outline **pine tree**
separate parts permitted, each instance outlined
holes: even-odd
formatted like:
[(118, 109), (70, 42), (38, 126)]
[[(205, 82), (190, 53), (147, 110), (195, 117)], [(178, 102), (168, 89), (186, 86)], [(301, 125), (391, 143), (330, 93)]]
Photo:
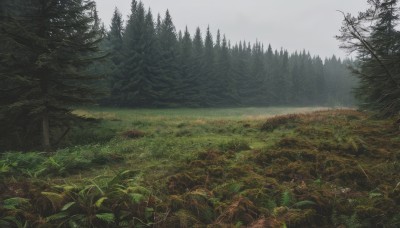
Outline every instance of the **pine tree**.
[(108, 33), (108, 39), (112, 54), (112, 59), (113, 63), (117, 66), (121, 63), (122, 59), (122, 50), (123, 44), (122, 40), (123, 36), (123, 23), (122, 16), (118, 9), (116, 8), (115, 8), (111, 22), (110, 30)]
[(234, 79), (232, 76), (233, 72), (232, 65), (232, 60), (227, 41), (225, 35), (223, 36), (222, 43), (220, 41), (220, 36), (218, 31), (216, 46), (216, 51), (217, 55), (216, 56), (215, 85), (220, 89), (216, 91), (216, 95), (218, 98), (219, 106), (228, 106), (237, 105), (238, 101), (238, 97), (237, 92), (235, 88), (235, 84)]
[(172, 18), (168, 10), (165, 12), (165, 17), (162, 21), (160, 29), (158, 36), (160, 47), (160, 68), (162, 77), (163, 85), (157, 88), (159, 91), (163, 91), (163, 95), (161, 99), (161, 106), (169, 106), (177, 104), (184, 102), (184, 96), (183, 91), (185, 86), (183, 83), (182, 78), (180, 74), (178, 62), (179, 48), (176, 31), (175, 27), (173, 23)]
[(204, 54), (202, 59), (203, 63), (201, 72), (202, 74), (201, 83), (202, 89), (201, 87), (203, 98), (202, 96), (203, 104), (206, 106), (214, 105), (220, 102), (218, 96), (217, 98), (217, 93), (220, 88), (214, 83), (216, 81), (215, 68), (215, 59), (214, 44), (212, 35), (208, 26), (204, 43)]
[(121, 73), (114, 81), (112, 90), (112, 94), (115, 104), (119, 106), (136, 107), (144, 107), (154, 105), (162, 96), (162, 91), (157, 90), (161, 83), (160, 79), (159, 58), (158, 60), (159, 52), (157, 39), (154, 27), (154, 23), (151, 11), (146, 12), (141, 2), (137, 4), (133, 0), (132, 5), (132, 11), (128, 21), (125, 34), (123, 38), (124, 60), (121, 65)]
[(281, 69), (279, 74), (280, 80), (280, 86), (279, 86), (281, 91), (279, 96), (281, 101), (280, 105), (287, 105), (289, 104), (290, 92), (291, 83), (290, 78), (289, 59), (289, 54), (287, 50), (283, 51), (280, 56), (279, 63), (280, 70)]
[(204, 76), (203, 72), (204, 66), (203, 56), (204, 58), (204, 45), (200, 28), (196, 28), (196, 31), (192, 43), (192, 56), (189, 69), (189, 74), (193, 83), (193, 95), (192, 99), (193, 106), (205, 106), (204, 98), (206, 97), (206, 93), (203, 89), (204, 87), (203, 83)]
[(180, 73), (182, 80), (182, 86), (184, 97), (184, 105), (189, 106), (198, 106), (199, 98), (199, 80), (196, 73), (192, 71), (194, 66), (198, 65), (194, 56), (193, 43), (189, 32), (186, 26), (182, 40), (180, 44), (179, 63), (180, 69)]
[(248, 105), (253, 105), (257, 106), (264, 105), (268, 102), (265, 99), (267, 91), (268, 90), (264, 87), (265, 83), (265, 75), (264, 54), (264, 50), (262, 49), (262, 45), (258, 42), (256, 42), (251, 50), (248, 48), (249, 52), (251, 51), (251, 68), (250, 72), (249, 79), (243, 82), (246, 87), (245, 88), (246, 91), (245, 96), (247, 98), (245, 102)]
[[(341, 102), (349, 99), (348, 88), (342, 82), (348, 82), (347, 73), (343, 68), (344, 65), (340, 62), (330, 69), (329, 64), (325, 66), (320, 57), (311, 57), (310, 53), (303, 52), (291, 54), (284, 50), (274, 52), (269, 44), (266, 52), (262, 43), (257, 42), (253, 45), (246, 42), (241, 42), (232, 48), (225, 36), (222, 40), (220, 31), (217, 32), (215, 42), (208, 27), (204, 42), (199, 27), (192, 40), (188, 31), (176, 33), (171, 17), (168, 10), (163, 20), (159, 14), (155, 24), (153, 21), (150, 8), (146, 14), (142, 3), (132, 1), (132, 12), (122, 39), (123, 64), (116, 66), (118, 73), (113, 76), (112, 95), (116, 104), (122, 106), (136, 107), (145, 106), (157, 107), (162, 106), (202, 106), (243, 105), (300, 105), (321, 104), (329, 100), (330, 103)], [(119, 23), (111, 23), (117, 25), (112, 27), (109, 36), (115, 31), (119, 31)], [(341, 78), (337, 82), (327, 79), (330, 77)], [(116, 40), (120, 40), (120, 32), (116, 32)], [(119, 21), (117, 12), (112, 21)], [(335, 92), (324, 92), (338, 88)], [(117, 41), (115, 47), (122, 43)], [(343, 96), (338, 95), (344, 90)]]
[(378, 112), (380, 116), (387, 117), (397, 115), (400, 110), (400, 75), (399, 55), (400, 53), (400, 33), (397, 29), (399, 18), (398, 0), (372, 0), (367, 2), (370, 7), (366, 12), (360, 13), (357, 18), (350, 15), (345, 15), (341, 35), (337, 37), (342, 43), (342, 48), (347, 49), (348, 51), (357, 53), (358, 66), (353, 68), (353, 72), (360, 80), (360, 85), (356, 91), (359, 99), (363, 102), (361, 106)]
[(315, 57), (312, 64), (314, 74), (314, 78), (315, 90), (315, 95), (313, 104), (317, 104), (322, 105), (325, 103), (325, 97), (326, 99), (325, 92), (326, 90), (324, 72), (324, 67), (322, 59), (319, 57)]
[[(0, 77), (7, 90), (2, 90), (0, 96), (9, 98), (1, 104), (1, 110), (2, 116), (1, 125), (14, 129), (10, 138), (14, 138), (24, 145), (26, 140), (28, 147), (39, 145), (37, 135), (41, 135), (44, 149), (51, 150), (52, 142), (56, 143), (68, 130), (73, 122), (81, 119), (72, 114), (72, 107), (93, 102), (97, 92), (92, 89), (90, 81), (98, 77), (89, 75), (85, 69), (93, 63), (96, 54), (101, 33), (95, 20), (95, 1), (85, 1), (81, 0), (73, 1), (42, 0), (26, 2), (22, 5), (16, 1), (6, 6), (11, 12), (13, 7), (18, 8), (23, 6), (24, 10), (13, 13), (0, 22), (0, 41), (7, 46), (1, 57)], [(41, 134), (38, 134), (38, 129), (41, 129)]]
[(233, 76), (235, 84), (235, 86), (239, 99), (239, 103), (242, 105), (248, 105), (246, 99), (248, 98), (247, 93), (247, 87), (246, 87), (249, 75), (250, 75), (250, 59), (251, 55), (252, 54), (247, 51), (245, 46), (245, 42), (239, 42), (232, 61), (233, 63)]

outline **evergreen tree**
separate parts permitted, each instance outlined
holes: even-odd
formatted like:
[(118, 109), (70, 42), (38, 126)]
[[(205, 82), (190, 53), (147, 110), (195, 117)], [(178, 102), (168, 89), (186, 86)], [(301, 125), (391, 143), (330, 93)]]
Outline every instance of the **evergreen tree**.
[(193, 83), (193, 98), (191, 103), (198, 104), (195, 106), (204, 106), (205, 104), (204, 100), (206, 93), (204, 90), (203, 80), (204, 76), (203, 72), (204, 66), (203, 55), (204, 57), (204, 45), (200, 28), (197, 28), (193, 39), (192, 46), (192, 57), (190, 63), (189, 72), (191, 79)]
[[(209, 28), (206, 33), (204, 43), (199, 27), (192, 40), (187, 29), (177, 34), (168, 10), (163, 21), (159, 15), (154, 25), (150, 9), (146, 13), (141, 2), (132, 1), (132, 12), (122, 39), (122, 62), (116, 67), (118, 74), (113, 74), (112, 95), (116, 105), (133, 107), (144, 106), (210, 106), (235, 105), (240, 104), (244, 106), (279, 105), (300, 105), (323, 104), (327, 102), (331, 104), (343, 104), (351, 101), (350, 88), (345, 84), (354, 84), (349, 78), (343, 62), (327, 61), (323, 63), (319, 57), (313, 57), (305, 51), (298, 53), (290, 54), (282, 48), (279, 52), (273, 51), (270, 44), (265, 52), (263, 44), (257, 41), (254, 45), (243, 41), (232, 47), (225, 37), (221, 40), (221, 34), (218, 29), (215, 42)], [(114, 22), (108, 37), (114, 32), (117, 41), (120, 33), (118, 28), (120, 24)], [(118, 13), (114, 13), (114, 21), (119, 22)], [(115, 42), (112, 46), (117, 48), (121, 42)]]
[(248, 76), (244, 75), (246, 79), (242, 80), (243, 86), (243, 90), (244, 100), (243, 102), (248, 105), (257, 106), (263, 105), (267, 103), (266, 98), (267, 89), (264, 87), (265, 83), (265, 75), (264, 56), (264, 52), (260, 43), (256, 42), (253, 46), (253, 48), (248, 47), (247, 52), (251, 55), (250, 64), (250, 73)]
[[(101, 37), (101, 32), (96, 21), (96, 11), (94, 1), (86, 1), (80, 0), (74, 1), (37, 0), (26, 2), (21, 6), (18, 0), (5, 6), (11, 13), (0, 21), (0, 41), (6, 45), (1, 55), (0, 79), (6, 90), (1, 90), (0, 97), (9, 99), (1, 101), (1, 125), (8, 130), (9, 144), (20, 145), (29, 144), (24, 149), (38, 145), (38, 135), (42, 137), (44, 150), (50, 150), (53, 143), (57, 143), (68, 130), (73, 122), (81, 119), (72, 114), (72, 107), (93, 102), (97, 93), (92, 89), (90, 81), (98, 77), (88, 74), (87, 67), (91, 65), (96, 58), (94, 56), (98, 50), (98, 44)], [(13, 12), (12, 10), (23, 6), (23, 10)], [(38, 129), (42, 129), (39, 135)]]
[(110, 30), (108, 33), (109, 47), (110, 45), (112, 55), (112, 59), (113, 63), (117, 66), (121, 64), (122, 58), (122, 50), (123, 44), (122, 40), (123, 36), (123, 23), (122, 16), (118, 9), (116, 8), (115, 8), (111, 22)]
[(314, 78), (313, 78), (315, 86), (314, 88), (315, 92), (314, 95), (315, 93), (313, 104), (318, 104), (323, 105), (325, 102), (326, 95), (324, 94), (326, 90), (325, 80), (324, 73), (324, 67), (322, 59), (319, 57), (315, 57), (312, 64), (314, 74)]
[(280, 88), (280, 93), (278, 93), (280, 98), (280, 105), (289, 105), (290, 93), (291, 82), (290, 78), (289, 59), (289, 54), (286, 50), (281, 53), (279, 60), (279, 65), (280, 69), (279, 73), (280, 83), (281, 84), (277, 87)]
[(188, 106), (198, 106), (199, 98), (200, 91), (199, 90), (200, 85), (199, 84), (199, 80), (196, 73), (192, 71), (194, 66), (198, 64), (194, 56), (193, 43), (189, 32), (186, 26), (186, 28), (182, 40), (180, 44), (179, 62), (180, 68), (180, 75), (182, 79), (182, 88), (184, 96), (184, 104)]
[(114, 103), (119, 106), (137, 107), (144, 106), (153, 106), (162, 96), (162, 92), (157, 89), (161, 85), (158, 55), (159, 57), (157, 40), (154, 28), (154, 23), (151, 11), (146, 12), (141, 2), (137, 4), (133, 0), (132, 5), (132, 11), (128, 21), (125, 34), (123, 38), (124, 50), (124, 60), (121, 66), (121, 72), (113, 83), (112, 94)]
[(201, 72), (202, 74), (202, 83), (201, 81), (202, 88), (201, 88), (203, 95), (203, 104), (207, 106), (219, 103), (219, 98), (217, 97), (217, 93), (220, 88), (214, 82), (216, 81), (215, 68), (215, 59), (214, 44), (212, 35), (209, 28), (208, 26), (204, 43), (204, 54), (202, 59), (203, 63)]
[(160, 30), (158, 36), (160, 47), (160, 68), (162, 77), (161, 79), (163, 84), (156, 89), (163, 92), (163, 94), (160, 101), (162, 101), (160, 105), (166, 106), (184, 102), (184, 96), (183, 91), (185, 86), (183, 82), (182, 78), (180, 74), (178, 62), (179, 48), (175, 26), (174, 25), (170, 14), (168, 10), (167, 10), (164, 18), (161, 24)]
[(400, 50), (400, 34), (397, 28), (399, 20), (398, 0), (370, 0), (368, 3), (370, 7), (366, 12), (360, 13), (358, 17), (353, 17), (350, 15), (345, 15), (343, 26), (341, 30), (341, 35), (337, 37), (343, 43), (342, 47), (352, 52), (356, 52), (358, 66), (352, 69), (354, 73), (360, 80), (360, 85), (356, 91), (358, 96), (363, 102), (361, 106), (378, 112), (380, 116), (387, 117), (397, 115), (400, 110), (400, 78), (399, 74), (400, 70), (399, 58)]
[(215, 92), (218, 98), (218, 103), (215, 105), (222, 106), (226, 106), (237, 105), (238, 101), (238, 96), (235, 88), (235, 84), (234, 79), (232, 76), (233, 72), (232, 67), (232, 62), (231, 55), (229, 50), (227, 41), (225, 36), (223, 36), (222, 43), (220, 41), (220, 36), (218, 31), (216, 46), (216, 50), (217, 56), (216, 55), (215, 84), (217, 88), (220, 88)]
[(239, 42), (238, 46), (237, 47), (236, 53), (232, 61), (233, 61), (233, 75), (235, 83), (235, 87), (239, 98), (240, 98), (239, 102), (243, 105), (248, 105), (246, 99), (248, 98), (247, 93), (247, 88), (246, 86), (248, 82), (248, 77), (250, 74), (250, 61), (251, 53), (250, 53), (246, 50), (245, 43)]

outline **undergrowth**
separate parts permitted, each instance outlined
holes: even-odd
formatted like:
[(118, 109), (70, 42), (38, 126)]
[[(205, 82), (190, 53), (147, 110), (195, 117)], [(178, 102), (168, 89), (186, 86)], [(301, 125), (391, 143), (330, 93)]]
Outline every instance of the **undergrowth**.
[[(277, 117), (266, 121), (262, 120), (254, 121), (212, 120), (176, 121), (163, 128), (143, 123), (125, 128), (109, 144), (62, 150), (52, 155), (33, 153), (9, 153), (2, 156), (0, 162), (1, 193), (0, 198), (0, 226), (17, 227), (57, 226), (62, 227), (273, 227), (400, 227), (400, 161), (398, 127), (390, 120), (373, 120), (368, 115), (352, 110), (333, 110)], [(101, 167), (110, 167), (109, 175), (98, 175), (95, 170)], [(78, 181), (70, 176), (76, 173), (85, 175)], [(67, 176), (65, 181), (58, 176)], [(133, 132), (134, 137), (126, 136)], [(133, 171), (114, 171), (122, 169)]]

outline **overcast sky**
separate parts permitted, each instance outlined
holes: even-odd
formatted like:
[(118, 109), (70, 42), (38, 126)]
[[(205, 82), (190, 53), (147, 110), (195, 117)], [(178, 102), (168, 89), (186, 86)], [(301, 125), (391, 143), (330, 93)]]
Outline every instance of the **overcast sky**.
[[(284, 48), (291, 51), (306, 49), (313, 55), (318, 55), (325, 57), (335, 54), (341, 57), (346, 57), (345, 53), (338, 48), (339, 44), (334, 37), (339, 34), (342, 19), (342, 15), (337, 10), (352, 13), (364, 10), (367, 5), (365, 0), (245, 0), (142, 0), (146, 8), (150, 7), (156, 19), (157, 12), (163, 16), (168, 8), (177, 30), (183, 30), (187, 24), (192, 35), (198, 25), (202, 29), (203, 36), (208, 25), (215, 36), (218, 28), (231, 40), (232, 44), (241, 40), (253, 42), (258, 40), (266, 44), (271, 44), (274, 49)], [(123, 13), (125, 22), (130, 11), (131, 0), (96, 0), (99, 14), (106, 26), (109, 26), (115, 6)]]

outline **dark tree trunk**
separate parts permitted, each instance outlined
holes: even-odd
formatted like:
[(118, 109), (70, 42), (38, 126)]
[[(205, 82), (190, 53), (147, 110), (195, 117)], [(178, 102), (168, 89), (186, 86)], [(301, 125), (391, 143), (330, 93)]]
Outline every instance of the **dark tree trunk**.
[(43, 115), (42, 120), (43, 139), (43, 146), (45, 151), (48, 152), (51, 150), (50, 137), (49, 120), (49, 116), (47, 110), (46, 110)]

